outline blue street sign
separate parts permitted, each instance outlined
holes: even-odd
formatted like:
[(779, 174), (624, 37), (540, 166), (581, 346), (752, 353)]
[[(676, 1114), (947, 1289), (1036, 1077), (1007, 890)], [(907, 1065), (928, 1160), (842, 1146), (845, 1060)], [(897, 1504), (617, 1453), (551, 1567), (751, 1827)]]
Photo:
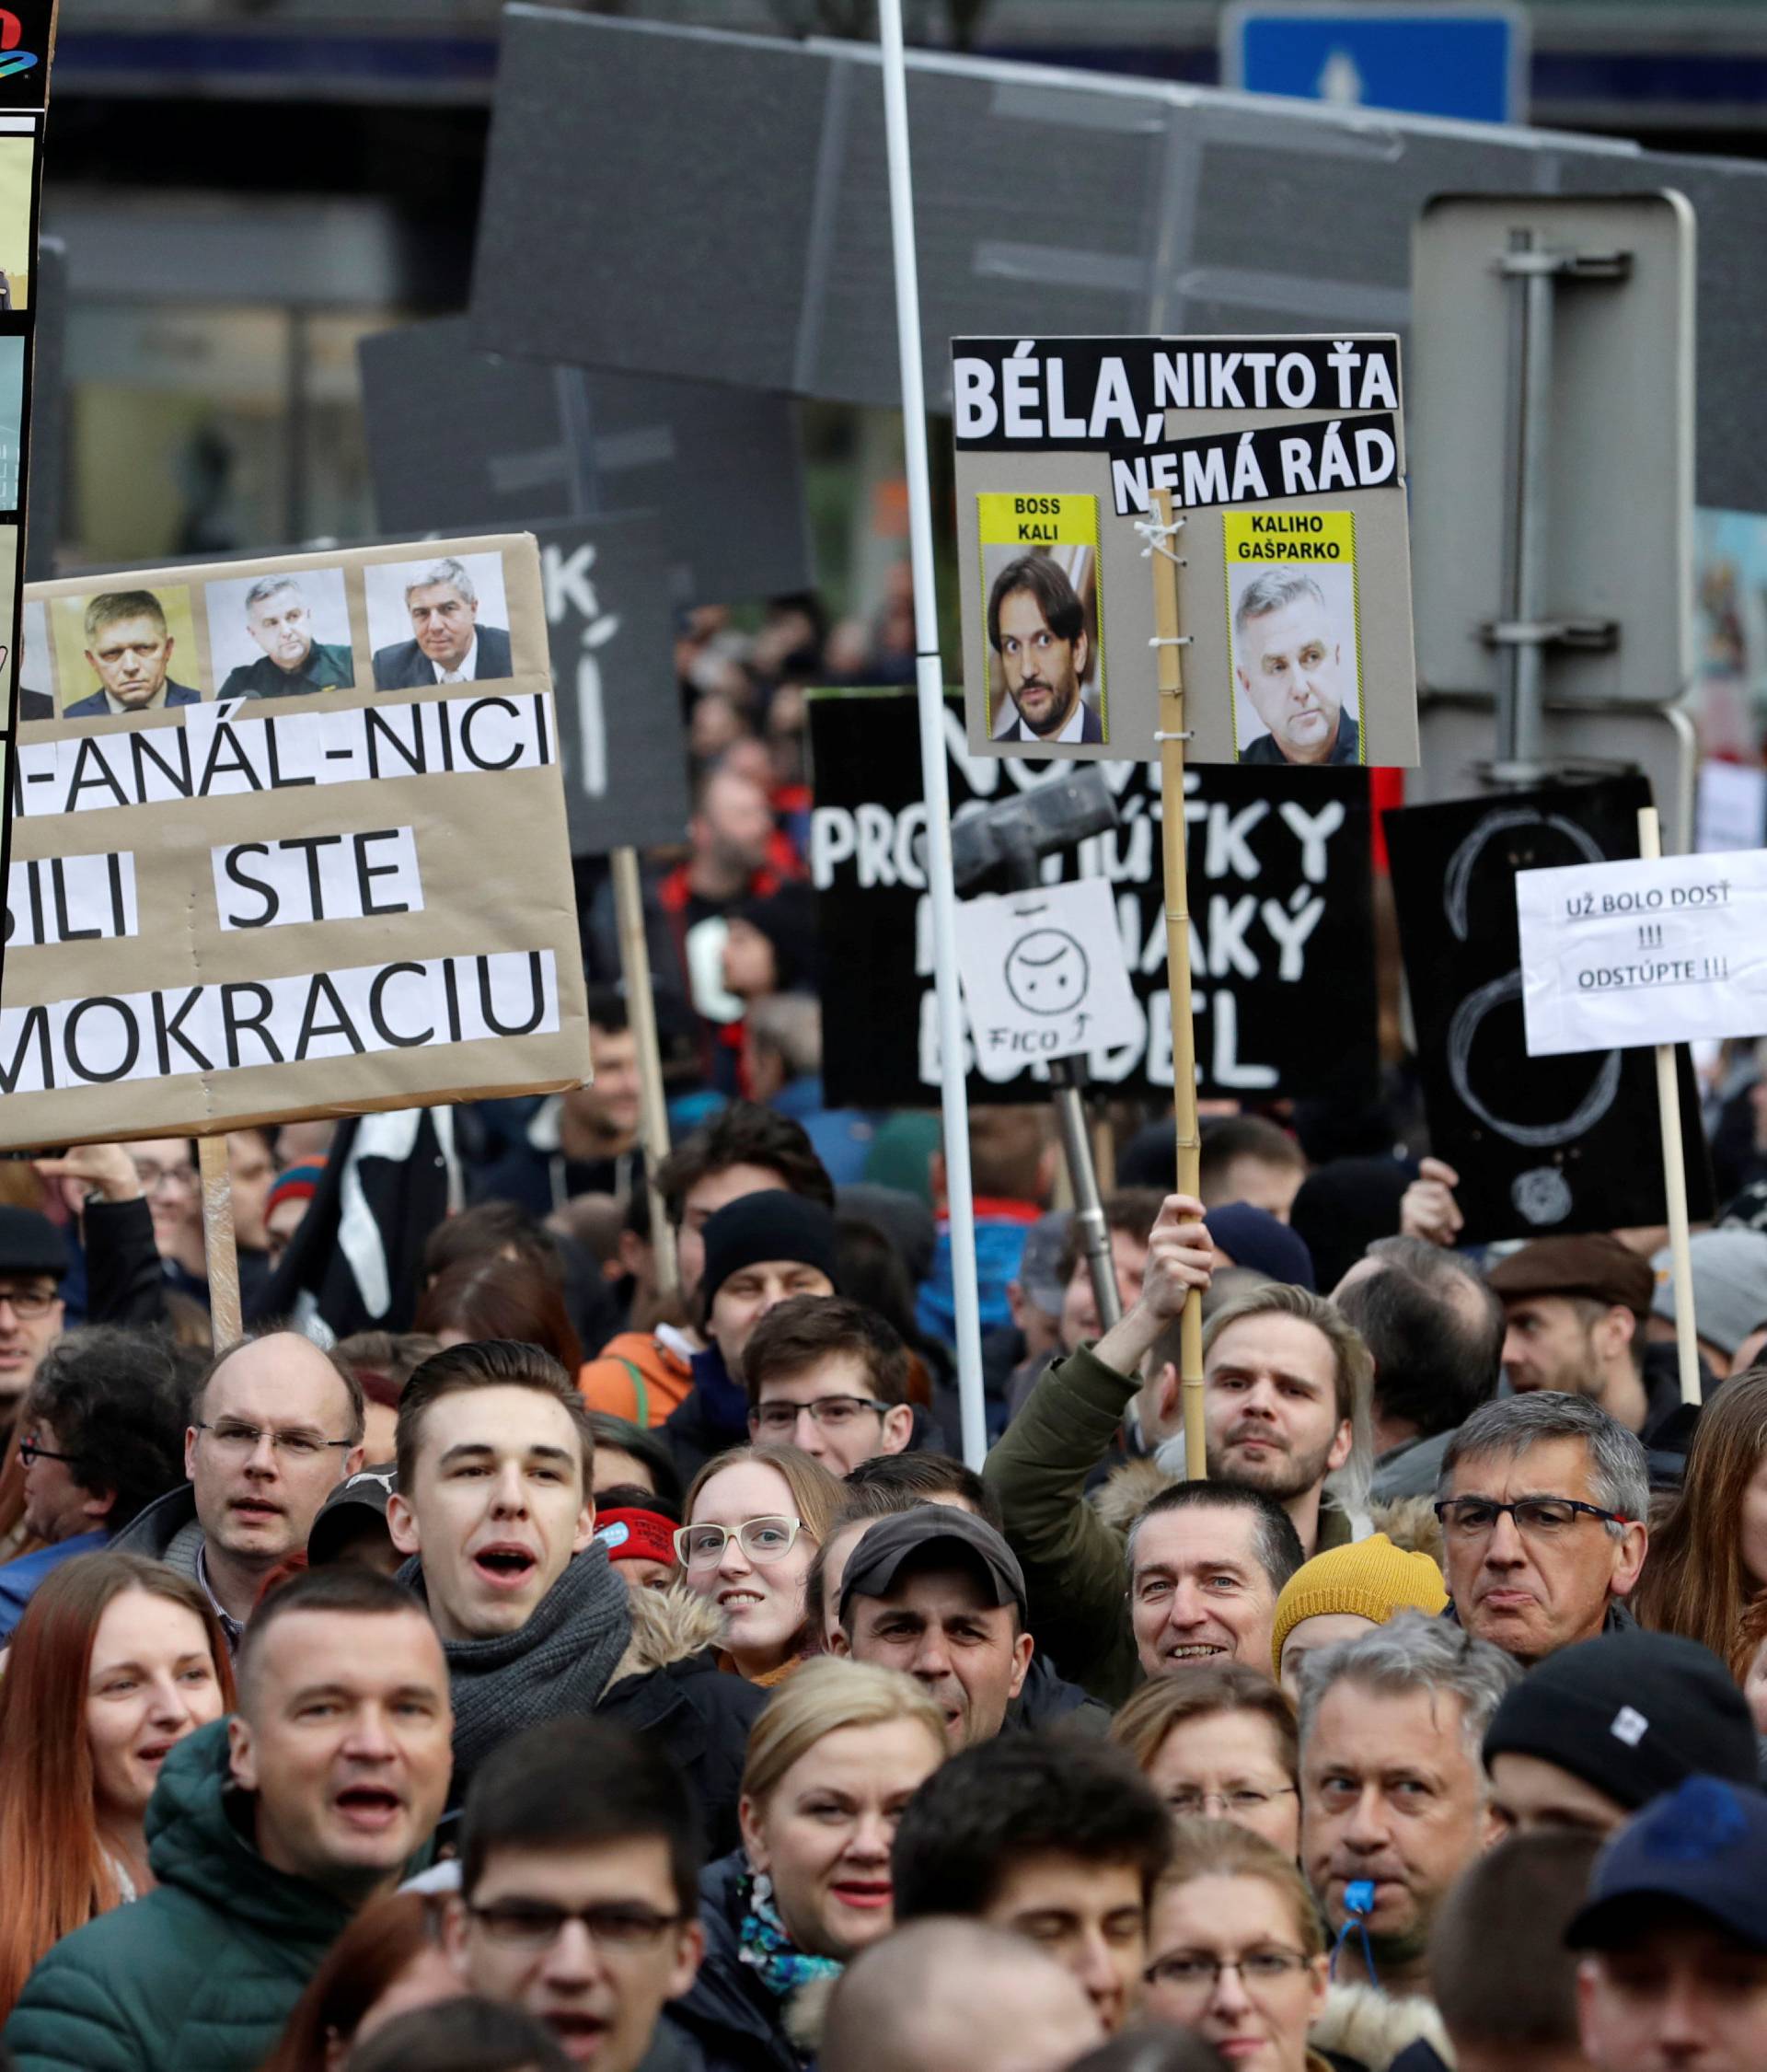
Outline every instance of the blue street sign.
[(1236, 0), (1222, 13), (1221, 83), (1237, 90), (1465, 120), (1500, 122), (1526, 120), (1529, 38), (1525, 12), (1514, 6), (1342, 5), (1342, 0)]

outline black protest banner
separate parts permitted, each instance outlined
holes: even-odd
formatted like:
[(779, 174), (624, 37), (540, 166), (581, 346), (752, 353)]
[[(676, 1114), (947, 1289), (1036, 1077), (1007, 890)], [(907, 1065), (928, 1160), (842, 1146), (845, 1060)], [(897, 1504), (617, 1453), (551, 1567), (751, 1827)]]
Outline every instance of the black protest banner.
[[(1293, 771), (1214, 768), (1185, 773), (1193, 974), (1199, 1086), (1207, 1095), (1366, 1097), (1378, 1069), (1367, 780), (1360, 770)], [(930, 919), (917, 839), (925, 828), (914, 693), (868, 690), (813, 693), (810, 710), (816, 786), (810, 850), (823, 947), (824, 1084), (832, 1105), (929, 1105), (939, 1083)], [(1172, 1071), (1157, 765), (1105, 763), (1121, 826), (1045, 862), (1049, 878), (1103, 875), (1112, 883), (1131, 980), (1146, 1023), (1140, 1041), (1090, 1057), (1088, 1075), (1103, 1088), (1136, 1094), (1171, 1094)], [(1061, 772), (1062, 764), (973, 758), (965, 750), (961, 700), (947, 699), (945, 726), (953, 818)], [(973, 1068), (970, 1099), (994, 1103), (1047, 1097), (1047, 1071), (1024, 1067), (999, 1078)]]
[[(1530, 1059), (1525, 1052), (1515, 874), (1520, 870), (1637, 857), (1636, 815), (1651, 797), (1644, 778), (1622, 778), (1403, 809), (1384, 816), (1432, 1150), (1459, 1172), (1466, 1242), (1660, 1224), (1666, 1220), (1654, 1061), (1648, 1048)], [(1691, 1216), (1696, 1221), (1713, 1214), (1712, 1183), (1691, 1067), (1683, 1049), (1678, 1059)]]
[(573, 519), (533, 527), (540, 544), (542, 582), (572, 854), (604, 854), (617, 847), (668, 844), (682, 840), (689, 813), (684, 735), (673, 663), (667, 564), (661, 521), (652, 513), (624, 518)]

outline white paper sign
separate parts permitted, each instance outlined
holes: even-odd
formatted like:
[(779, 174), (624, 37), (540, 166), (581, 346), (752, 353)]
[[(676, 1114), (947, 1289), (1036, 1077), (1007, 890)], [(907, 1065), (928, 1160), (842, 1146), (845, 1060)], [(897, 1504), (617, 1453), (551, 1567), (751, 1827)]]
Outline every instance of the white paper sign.
[(1526, 1048), (1533, 1057), (1767, 1033), (1767, 851), (1752, 851), (1585, 865), (1517, 873)]
[(1700, 768), (1695, 814), (1695, 851), (1703, 853), (1740, 851), (1757, 847), (1767, 838), (1767, 770), (1708, 761)]
[(987, 897), (958, 903), (957, 935), (962, 978), (979, 1070), (985, 1074), (1011, 1061), (1011, 1069), (1141, 1040), (1145, 1022), (1132, 992), (1110, 884), (1094, 876), (1005, 897)]

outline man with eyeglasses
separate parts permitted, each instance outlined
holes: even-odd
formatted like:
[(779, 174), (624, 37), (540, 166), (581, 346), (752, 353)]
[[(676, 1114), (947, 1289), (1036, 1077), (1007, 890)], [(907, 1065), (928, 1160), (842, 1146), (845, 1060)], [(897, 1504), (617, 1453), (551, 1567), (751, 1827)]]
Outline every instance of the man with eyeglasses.
[(150, 1505), (115, 1542), (117, 1548), (165, 1561), (202, 1586), (236, 1650), (267, 1575), (295, 1551), (304, 1551), (316, 1516), (330, 1491), (362, 1466), (365, 1407), (359, 1382), (327, 1353), (298, 1334), (283, 1331), (245, 1340), (217, 1357), (193, 1395), (184, 1448), (186, 1484)]
[(707, 1347), (692, 1356), (693, 1388), (664, 1427), (685, 1484), (713, 1456), (749, 1439), (750, 1397), (745, 1383), (746, 1349), (754, 1331), (769, 1311), (794, 1296), (827, 1298), (836, 1292), (836, 1236), (833, 1214), (819, 1202), (776, 1188), (741, 1196), (712, 1214), (703, 1227), (704, 1263), (698, 1304)]
[(858, 1303), (833, 1296), (791, 1297), (764, 1315), (752, 1330), (742, 1362), (750, 1402), (749, 1430), (757, 1441), (792, 1443), (843, 1478), (866, 1459), (902, 1453), (914, 1438), (914, 1413), (906, 1397), (910, 1358), (907, 1345), (887, 1319)]
[(475, 1777), (463, 1819), (460, 1892), (449, 1904), (445, 1944), (467, 1990), (519, 2006), (549, 2025), (571, 2061), (605, 2072), (632, 2072), (664, 2065), (685, 2044), (662, 2011), (695, 1980), (705, 1945), (698, 1910), (703, 1843), (692, 1797), (676, 1766), (653, 1743), (605, 1721), (570, 1718), (530, 1729), (499, 1748)]
[(1634, 1624), (1623, 1603), (1638, 1581), (1647, 1551), (1648, 1466), (1643, 1443), (1585, 1395), (1540, 1391), (1490, 1403), (1466, 1419), (1445, 1455), (1436, 1509), (1443, 1526), (1445, 1571), (1453, 1615), (1468, 1629), (1529, 1666), (1568, 1646)]
[(59, 1289), (70, 1264), (64, 1242), (47, 1218), (33, 1210), (0, 1204), (0, 1439), (9, 1431), (41, 1360), (64, 1328), (64, 1306)]

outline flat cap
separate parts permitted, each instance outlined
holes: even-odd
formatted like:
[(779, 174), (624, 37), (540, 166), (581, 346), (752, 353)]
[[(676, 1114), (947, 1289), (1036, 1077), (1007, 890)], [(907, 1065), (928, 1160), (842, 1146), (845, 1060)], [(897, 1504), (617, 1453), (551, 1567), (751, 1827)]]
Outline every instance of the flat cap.
[(1641, 1320), (1650, 1313), (1656, 1282), (1649, 1262), (1607, 1233), (1547, 1237), (1531, 1241), (1488, 1270), (1486, 1279), (1492, 1290), (1505, 1300), (1538, 1295), (1583, 1296), (1601, 1302), (1627, 1307)]

